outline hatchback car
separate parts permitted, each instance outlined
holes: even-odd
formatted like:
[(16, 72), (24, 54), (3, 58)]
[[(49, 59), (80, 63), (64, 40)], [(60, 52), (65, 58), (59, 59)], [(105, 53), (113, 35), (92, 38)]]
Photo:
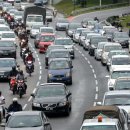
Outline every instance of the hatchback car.
[(50, 130), (52, 129), (47, 117), (45, 116), (44, 112), (40, 111), (23, 111), (19, 112), (16, 112), (14, 113), (10, 116), (8, 121), (5, 127), (5, 130), (26, 130), (28, 129), (39, 130), (43, 129), (41, 130)]
[(68, 27), (69, 21), (65, 18), (58, 18), (56, 22), (55, 29), (58, 31), (66, 31), (67, 25)]
[(72, 67), (73, 67), (69, 60), (65, 58), (56, 58), (58, 59), (54, 59), (50, 61), (48, 67), (47, 82), (62, 82), (68, 84), (70, 84), (71, 86), (72, 82)]
[(72, 99), (70, 91), (68, 89), (65, 84), (59, 83), (44, 83), (46, 84), (42, 84), (39, 86), (34, 94), (31, 94), (32, 98), (33, 96), (32, 106), (32, 110), (40, 110), (45, 112), (46, 113), (66, 113), (64, 114), (69, 115), (71, 110), (71, 97)]
[(51, 33), (55, 34), (54, 28), (52, 27), (40, 27), (39, 33), (43, 34), (44, 33)]
[(1, 40), (0, 43), (0, 58), (3, 58), (1, 57), (6, 58), (4, 57), (10, 58), (8, 57), (12, 58), (15, 58), (16, 60), (16, 46), (14, 42), (12, 41), (7, 41)]

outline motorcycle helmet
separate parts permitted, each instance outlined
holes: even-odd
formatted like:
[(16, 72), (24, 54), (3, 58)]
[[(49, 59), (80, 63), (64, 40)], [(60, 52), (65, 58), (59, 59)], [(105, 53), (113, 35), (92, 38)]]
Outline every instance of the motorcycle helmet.
[(18, 98), (15, 97), (15, 99), (14, 97), (12, 101), (14, 102), (18, 102)]

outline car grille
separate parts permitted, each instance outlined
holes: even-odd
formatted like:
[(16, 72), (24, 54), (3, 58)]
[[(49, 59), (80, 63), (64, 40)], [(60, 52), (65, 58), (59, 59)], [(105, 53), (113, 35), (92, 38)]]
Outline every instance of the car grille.
[(56, 75), (53, 77), (58, 78), (63, 78), (65, 76), (63, 75)]
[(42, 107), (45, 108), (49, 107), (54, 108), (58, 105), (56, 104), (43, 104)]

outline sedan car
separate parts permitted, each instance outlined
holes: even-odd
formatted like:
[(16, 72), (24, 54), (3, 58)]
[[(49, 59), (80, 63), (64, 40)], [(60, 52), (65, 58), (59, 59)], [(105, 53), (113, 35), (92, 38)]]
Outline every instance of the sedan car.
[(8, 57), (12, 58), (15, 58), (16, 60), (16, 46), (13, 41), (7, 41), (1, 40), (0, 43), (0, 58), (4, 58), (2, 57), (6, 58), (4, 57), (10, 58)]
[(69, 51), (72, 58), (73, 58), (74, 60), (75, 56), (74, 43), (73, 42), (70, 38), (67, 37), (63, 38), (56, 38), (54, 42), (54, 45), (64, 45), (65, 48)]
[(123, 47), (124, 47), (128, 48), (129, 44), (130, 41), (129, 36), (127, 32), (116, 32), (114, 33), (113, 34), (113, 41), (116, 42), (120, 43), (122, 46)]
[(28, 129), (37, 130), (50, 130), (52, 129), (50, 124), (47, 118), (44, 113), (45, 112), (39, 111), (19, 111), (21, 112), (16, 112), (14, 113), (10, 116), (8, 121), (5, 127), (5, 130), (28, 130), (26, 129), (30, 130)]
[(62, 82), (68, 84), (70, 84), (71, 86), (72, 82), (72, 67), (73, 67), (69, 60), (65, 58), (58, 58), (54, 59), (50, 61), (48, 67), (47, 82)]
[(53, 16), (52, 12), (48, 11), (46, 13), (46, 18), (47, 22), (52, 22), (53, 18)]
[(39, 33), (53, 33), (54, 35), (55, 32), (53, 27), (40, 27)]
[(56, 22), (55, 30), (56, 29), (58, 31), (66, 31), (67, 25), (68, 27), (69, 21), (65, 18), (58, 18)]
[(12, 69), (12, 67), (17, 65), (16, 62), (17, 61), (13, 58), (0, 58), (0, 79), (8, 79), (9, 74)]
[(1, 38), (1, 34), (4, 32), (10, 31), (10, 28), (6, 25), (0, 25), (0, 36)]
[(44, 83), (46, 84), (42, 84), (39, 86), (34, 94), (31, 94), (33, 98), (32, 105), (32, 110), (40, 110), (45, 112), (46, 113), (66, 113), (64, 114), (69, 115), (71, 110), (71, 94), (69, 90), (68, 89), (65, 84), (59, 83)]

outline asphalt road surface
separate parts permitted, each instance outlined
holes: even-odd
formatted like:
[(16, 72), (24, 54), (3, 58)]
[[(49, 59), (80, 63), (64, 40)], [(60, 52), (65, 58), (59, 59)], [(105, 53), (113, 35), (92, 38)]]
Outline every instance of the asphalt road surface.
[[(69, 85), (68, 87), (72, 93), (72, 111), (69, 117), (65, 117), (60, 115), (49, 115), (49, 118), (52, 125), (52, 129), (55, 130), (79, 130), (82, 122), (83, 114), (86, 110), (96, 104), (97, 101), (101, 101), (104, 93), (107, 89), (107, 78), (104, 76), (108, 75), (108, 73), (105, 67), (102, 66), (100, 62), (96, 61), (94, 58), (89, 56), (87, 52), (85, 52), (82, 48), (77, 45), (75, 45), (75, 51), (76, 57), (73, 61), (73, 83), (70, 87)], [(31, 110), (31, 99), (30, 94), (35, 91), (35, 88), (41, 83), (45, 83), (47, 78), (47, 70), (45, 69), (44, 60), (44, 54), (40, 54), (37, 52), (39, 51), (34, 49), (33, 39), (30, 39), (29, 43), (34, 55), (36, 60), (35, 65), (35, 71), (32, 75), (32, 77), (30, 77), (26, 74), (28, 78), (27, 81), (28, 88), (26, 96), (25, 94), (22, 99), (19, 99), (19, 101), (22, 105), (24, 110)], [(76, 22), (80, 22), (83, 18), (88, 17), (93, 18), (96, 16), (100, 19), (102, 20), (109, 16), (116, 15), (121, 15), (122, 13), (126, 13), (130, 12), (130, 11), (129, 7), (126, 7), (122, 8), (114, 9), (110, 10), (100, 11), (89, 13), (82, 15), (78, 16), (72, 21)], [(11, 102), (13, 97), (18, 97), (17, 95), (13, 96), (11, 91), (9, 89), (8, 83), (6, 82), (0, 82), (0, 89), (3, 93), (6, 99), (6, 106), (8, 106)], [(24, 70), (24, 66), (22, 61), (19, 55), (19, 50), (18, 53), (17, 60), (23, 70)], [(57, 35), (61, 37), (61, 36), (65, 36), (65, 32), (57, 32)], [(50, 26), (54, 26), (55, 24), (56, 19), (54, 19)], [(59, 17), (62, 17), (62, 15), (59, 15), (55, 18)], [(3, 130), (3, 128), (0, 128), (0, 130)]]

